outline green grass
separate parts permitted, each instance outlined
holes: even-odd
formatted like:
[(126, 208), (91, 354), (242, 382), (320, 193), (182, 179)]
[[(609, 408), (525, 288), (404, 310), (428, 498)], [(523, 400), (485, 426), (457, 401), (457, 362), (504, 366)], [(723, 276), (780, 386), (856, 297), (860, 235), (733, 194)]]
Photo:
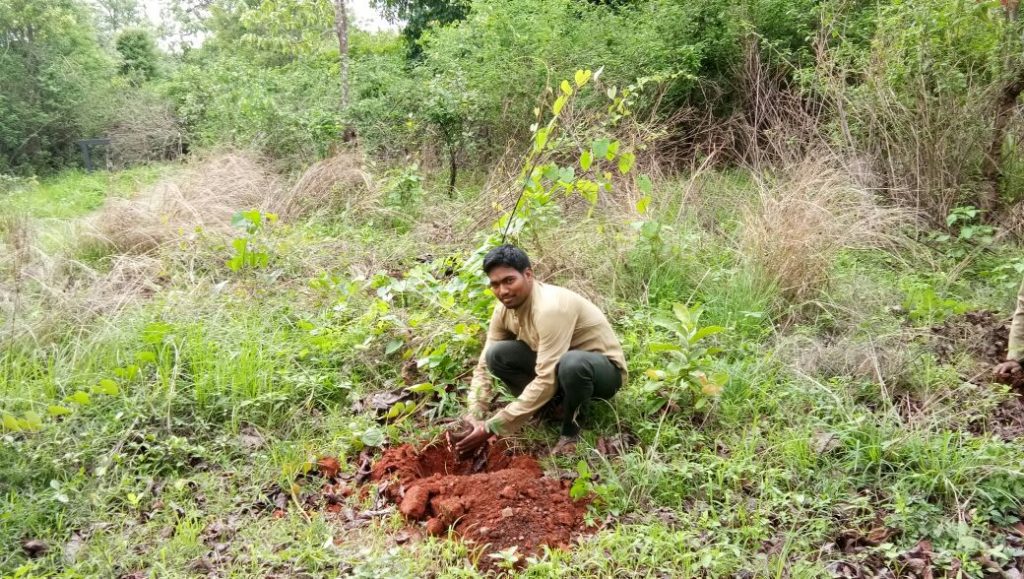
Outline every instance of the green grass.
[[(269, 491), (290, 487), (319, 455), (337, 455), (350, 473), (365, 440), (417, 441), (438, 432), (425, 414), (459, 415), (466, 385), (458, 381), (477, 354), (490, 297), (477, 294), (443, 263), (420, 263), (427, 253), (443, 258), (453, 246), (431, 246), (353, 216), (337, 215), (279, 227), (267, 233), (268, 268), (230, 272), (223, 264), (227, 249), (215, 244), (165, 258), (164, 287), (135, 308), (85, 324), (69, 324), (53, 339), (27, 337), (0, 350), (0, 412), (18, 421), (35, 411), (43, 424), (0, 434), (0, 577), (91, 577), (143, 571), (152, 576), (203, 576), (211, 569), (224, 576), (478, 576), (468, 546), (441, 538), (394, 542), (405, 523), (399, 515), (380, 516), (355, 529), (315, 512), (309, 522), (293, 508), (281, 519), (270, 516)], [(546, 552), (517, 573), (527, 577), (692, 576), (821, 577), (832, 561), (879, 562), (897, 570), (901, 555), (925, 538), (932, 540), (937, 569), (950, 569), (958, 560), (969, 576), (980, 574), (979, 552), (1003, 564), (1015, 553), (1004, 529), (1021, 518), (1024, 444), (968, 429), (1008, 396), (1005, 391), (964, 385), (959, 368), (938, 363), (924, 340), (935, 312), (915, 318), (892, 313), (907, 297), (905, 279), (932, 283), (949, 264), (939, 252), (929, 262), (894, 261), (872, 253), (842, 253), (818, 304), (790, 307), (735, 250), (728, 230), (669, 203), (657, 217), (673, 228), (655, 249), (626, 236), (629, 224), (564, 223), (545, 240), (560, 234), (594, 240), (580, 259), (599, 265), (608, 247), (623, 248), (630, 261), (608, 265), (595, 289), (611, 294), (612, 319), (628, 353), (632, 379), (610, 404), (595, 407), (576, 458), (542, 460), (547, 469), (573, 469), (578, 460), (589, 461), (602, 500), (592, 509), (593, 533), (570, 552)], [(676, 301), (704, 302), (706, 323), (726, 328), (711, 340), (722, 352), (705, 363), (707, 372), (727, 371), (731, 379), (706, 410), (695, 410), (689, 397), (670, 413), (650, 412), (644, 372), (666, 363), (649, 345), (668, 338), (650, 319)], [(117, 174), (67, 174), (7, 199), (33, 215), (61, 223), (87, 212), (110, 195), (126, 195), (167, 168)], [(882, 383), (848, 365), (823, 363), (799, 368), (783, 346), (796, 338), (835, 344), (840, 352), (874, 344), (907, 350), (910, 362)], [(416, 415), (381, 425), (351, 404), (369, 392), (402, 386), (402, 364), (407, 359), (426, 359), (418, 381), (455, 385), (446, 399), (423, 399)], [(977, 306), (1010, 302), (989, 286), (1000, 259), (1020, 249), (999, 245), (939, 295)], [(742, 175), (708, 176), (708, 187), (728, 201), (710, 208), (717, 222), (728, 222), (752, 186)], [(474, 201), (465, 189), (455, 202), (430, 180), (409, 214)], [(841, 532), (865, 534), (879, 527), (890, 529), (884, 542), (844, 554), (834, 543)], [(641, 443), (621, 457), (606, 458), (594, 450), (598, 438), (632, 432)], [(543, 448), (556, 438), (554, 427), (542, 424), (523, 433), (525, 444)], [(19, 543), (39, 538), (51, 548), (38, 559), (27, 558)], [(384, 273), (393, 267), (409, 274), (400, 284)], [(917, 415), (907, 415), (907, 403), (928, 401)], [(475, 239), (453, 242), (461, 252), (475, 248)], [(347, 505), (365, 509), (372, 496)], [(68, 411), (51, 417), (51, 405)]]
[(78, 170), (65, 172), (55, 176), (21, 182), (5, 193), (0, 189), (0, 209), (19, 213), (33, 218), (67, 219), (77, 217), (98, 209), (108, 197), (128, 197), (147, 185), (151, 184), (168, 172), (170, 166), (157, 164), (133, 168), (121, 171), (101, 171), (87, 172)]

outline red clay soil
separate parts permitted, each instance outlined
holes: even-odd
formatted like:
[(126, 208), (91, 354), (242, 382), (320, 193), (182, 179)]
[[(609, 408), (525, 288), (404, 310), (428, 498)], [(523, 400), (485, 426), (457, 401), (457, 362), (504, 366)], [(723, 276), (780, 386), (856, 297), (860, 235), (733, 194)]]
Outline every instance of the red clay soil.
[(373, 467), (371, 480), (387, 483), (385, 494), (398, 505), (401, 513), (411, 521), (426, 521), (427, 533), (442, 537), (451, 529), (465, 540), (470, 540), (490, 553), (516, 546), (520, 554), (538, 553), (543, 545), (566, 549), (574, 537), (584, 532), (583, 519), (588, 501), (570, 499), (568, 482), (544, 477), (536, 459), (525, 455), (513, 455), (504, 441), (493, 441), (473, 457), (459, 460), (450, 447), (442, 443), (428, 446), (419, 451), (410, 445), (389, 449)]

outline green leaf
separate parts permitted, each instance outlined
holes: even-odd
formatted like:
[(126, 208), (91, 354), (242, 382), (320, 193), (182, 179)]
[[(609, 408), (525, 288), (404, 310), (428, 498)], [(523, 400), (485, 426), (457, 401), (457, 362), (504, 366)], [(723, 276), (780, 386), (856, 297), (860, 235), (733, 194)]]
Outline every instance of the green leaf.
[(431, 383), (421, 383), (406, 388), (407, 391), (420, 394), (425, 393), (432, 392), (435, 390), (435, 386)]
[(673, 313), (679, 321), (685, 325), (691, 325), (692, 323), (691, 311), (684, 303), (675, 303), (673, 306)]
[(135, 354), (135, 361), (141, 364), (152, 363), (156, 363), (156, 354), (151, 351), (142, 351)]
[(635, 162), (635, 153), (627, 152), (622, 154), (619, 158), (618, 165), (619, 172), (622, 174), (627, 174), (632, 168)]
[(665, 379), (667, 374), (662, 370), (652, 368), (645, 371), (645, 375), (648, 379), (656, 381), (661, 381)]
[(559, 171), (558, 180), (564, 183), (568, 184), (573, 182), (575, 178), (575, 171), (573, 167), (569, 166), (563, 168)]
[(399, 339), (394, 339), (389, 342), (386, 347), (385, 351), (385, 355), (391, 355), (398, 351), (404, 344), (403, 340)]
[(649, 205), (651, 201), (651, 197), (649, 195), (645, 195), (639, 199), (636, 205), (636, 209), (637, 213), (642, 214), (646, 212)]
[(539, 151), (544, 149), (545, 145), (547, 144), (549, 131), (547, 128), (539, 129), (534, 138), (535, 144), (535, 150)]
[(71, 410), (63, 406), (55, 405), (49, 405), (48, 408), (48, 414), (54, 417), (71, 414), (73, 412)]
[(583, 171), (588, 171), (592, 164), (594, 156), (590, 150), (586, 150), (581, 154), (579, 162), (580, 166)]
[(723, 332), (726, 328), (719, 326), (709, 326), (699, 329), (690, 339), (690, 343), (695, 343), (703, 338)]
[(591, 477), (591, 473), (589, 469), (589, 465), (583, 460), (579, 460), (577, 464), (576, 469), (578, 474), (580, 478), (588, 479)]
[(10, 414), (4, 413), (2, 416), (2, 423), (5, 430), (11, 432), (21, 432), (23, 429), (21, 423), (16, 417)]
[(584, 86), (590, 79), (592, 75), (592, 71), (588, 69), (586, 70), (578, 70), (575, 72), (574, 79), (577, 88)]
[(591, 148), (595, 157), (598, 158), (605, 158), (607, 155), (609, 149), (610, 143), (608, 139), (600, 139), (593, 141)]
[(609, 145), (607, 153), (605, 156), (606, 160), (610, 161), (614, 159), (620, 147), (620, 141), (612, 141)]
[(104, 379), (91, 389), (95, 393), (113, 396), (119, 394), (119, 388), (116, 382), (110, 379)]
[(232, 245), (238, 253), (244, 253), (248, 245), (248, 240), (244, 238), (237, 238), (232, 241)]
[(372, 447), (379, 447), (383, 445), (386, 437), (384, 432), (380, 428), (373, 427), (363, 432), (360, 438), (361, 442), (367, 446)]
[(674, 343), (657, 342), (653, 342), (648, 345), (648, 350), (652, 353), (660, 353), (670, 351), (681, 351), (682, 349), (679, 345)]
[(73, 403), (84, 406), (91, 403), (91, 397), (85, 392), (80, 390), (67, 397), (67, 400)]
[(591, 204), (596, 204), (597, 201), (598, 185), (592, 181), (585, 179), (581, 179), (576, 184), (576, 189), (580, 192), (581, 196)]
[(26, 411), (24, 414), (24, 419), (20, 422), (25, 426), (27, 430), (36, 431), (41, 430), (43, 426), (42, 418), (36, 411)]
[(652, 183), (650, 178), (646, 175), (640, 175), (637, 181), (640, 191), (646, 195), (650, 195), (652, 190)]
[(153, 322), (146, 325), (142, 333), (142, 338), (143, 342), (153, 345), (158, 345), (163, 343), (166, 336), (170, 334), (173, 328), (170, 324), (163, 322)]
[(567, 102), (567, 97), (563, 95), (556, 99), (552, 106), (552, 111), (554, 115), (559, 115), (562, 110)]
[(617, 87), (613, 86), (612, 86), (607, 89), (606, 93), (608, 97), (610, 100), (614, 100), (617, 94)]
[(560, 85), (560, 88), (563, 94), (567, 96), (571, 95), (574, 92), (570, 84), (567, 80), (563, 80)]

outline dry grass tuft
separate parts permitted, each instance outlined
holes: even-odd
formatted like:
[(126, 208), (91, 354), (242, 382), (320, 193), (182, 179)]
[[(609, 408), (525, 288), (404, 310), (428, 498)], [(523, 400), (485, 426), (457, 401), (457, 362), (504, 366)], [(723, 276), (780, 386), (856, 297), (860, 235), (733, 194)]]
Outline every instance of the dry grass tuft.
[(290, 191), (275, 202), (275, 210), (285, 218), (293, 218), (325, 211), (352, 211), (358, 213), (366, 212), (378, 204), (379, 193), (374, 186), (371, 174), (364, 169), (359, 153), (342, 151), (309, 167)]
[(271, 210), (278, 200), (281, 189), (278, 178), (265, 168), (267, 163), (248, 154), (226, 153), (199, 162), (182, 176), (159, 183), (133, 199), (111, 199), (90, 223), (94, 237), (107, 244), (115, 253), (136, 255), (150, 253), (199, 229), (207, 233), (230, 233), (232, 215), (239, 210), (252, 209)]
[(809, 159), (780, 172), (779, 178), (759, 178), (759, 197), (753, 204), (743, 209), (739, 244), (742, 252), (760, 272), (778, 285), (785, 300), (792, 304), (800, 304), (812, 299), (828, 284), (830, 271), (839, 253), (844, 250), (878, 248), (898, 244), (897, 226), (907, 221), (907, 213), (893, 208), (880, 206), (872, 195), (855, 186), (848, 175), (824, 162)]

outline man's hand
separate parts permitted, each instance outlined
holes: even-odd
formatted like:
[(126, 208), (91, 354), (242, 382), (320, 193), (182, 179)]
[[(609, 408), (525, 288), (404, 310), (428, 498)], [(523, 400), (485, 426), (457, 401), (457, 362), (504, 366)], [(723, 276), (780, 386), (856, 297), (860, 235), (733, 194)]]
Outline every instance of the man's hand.
[(993, 373), (1000, 377), (1008, 377), (1011, 375), (1018, 374), (1023, 370), (1020, 362), (1016, 360), (1009, 360), (998, 365), (993, 368)]
[(455, 447), (459, 455), (464, 455), (474, 451), (487, 441), (490, 434), (487, 430), (484, 422), (473, 419), (467, 419), (472, 428), (464, 434), (460, 433), (458, 437), (453, 436), (452, 439), (456, 442)]

